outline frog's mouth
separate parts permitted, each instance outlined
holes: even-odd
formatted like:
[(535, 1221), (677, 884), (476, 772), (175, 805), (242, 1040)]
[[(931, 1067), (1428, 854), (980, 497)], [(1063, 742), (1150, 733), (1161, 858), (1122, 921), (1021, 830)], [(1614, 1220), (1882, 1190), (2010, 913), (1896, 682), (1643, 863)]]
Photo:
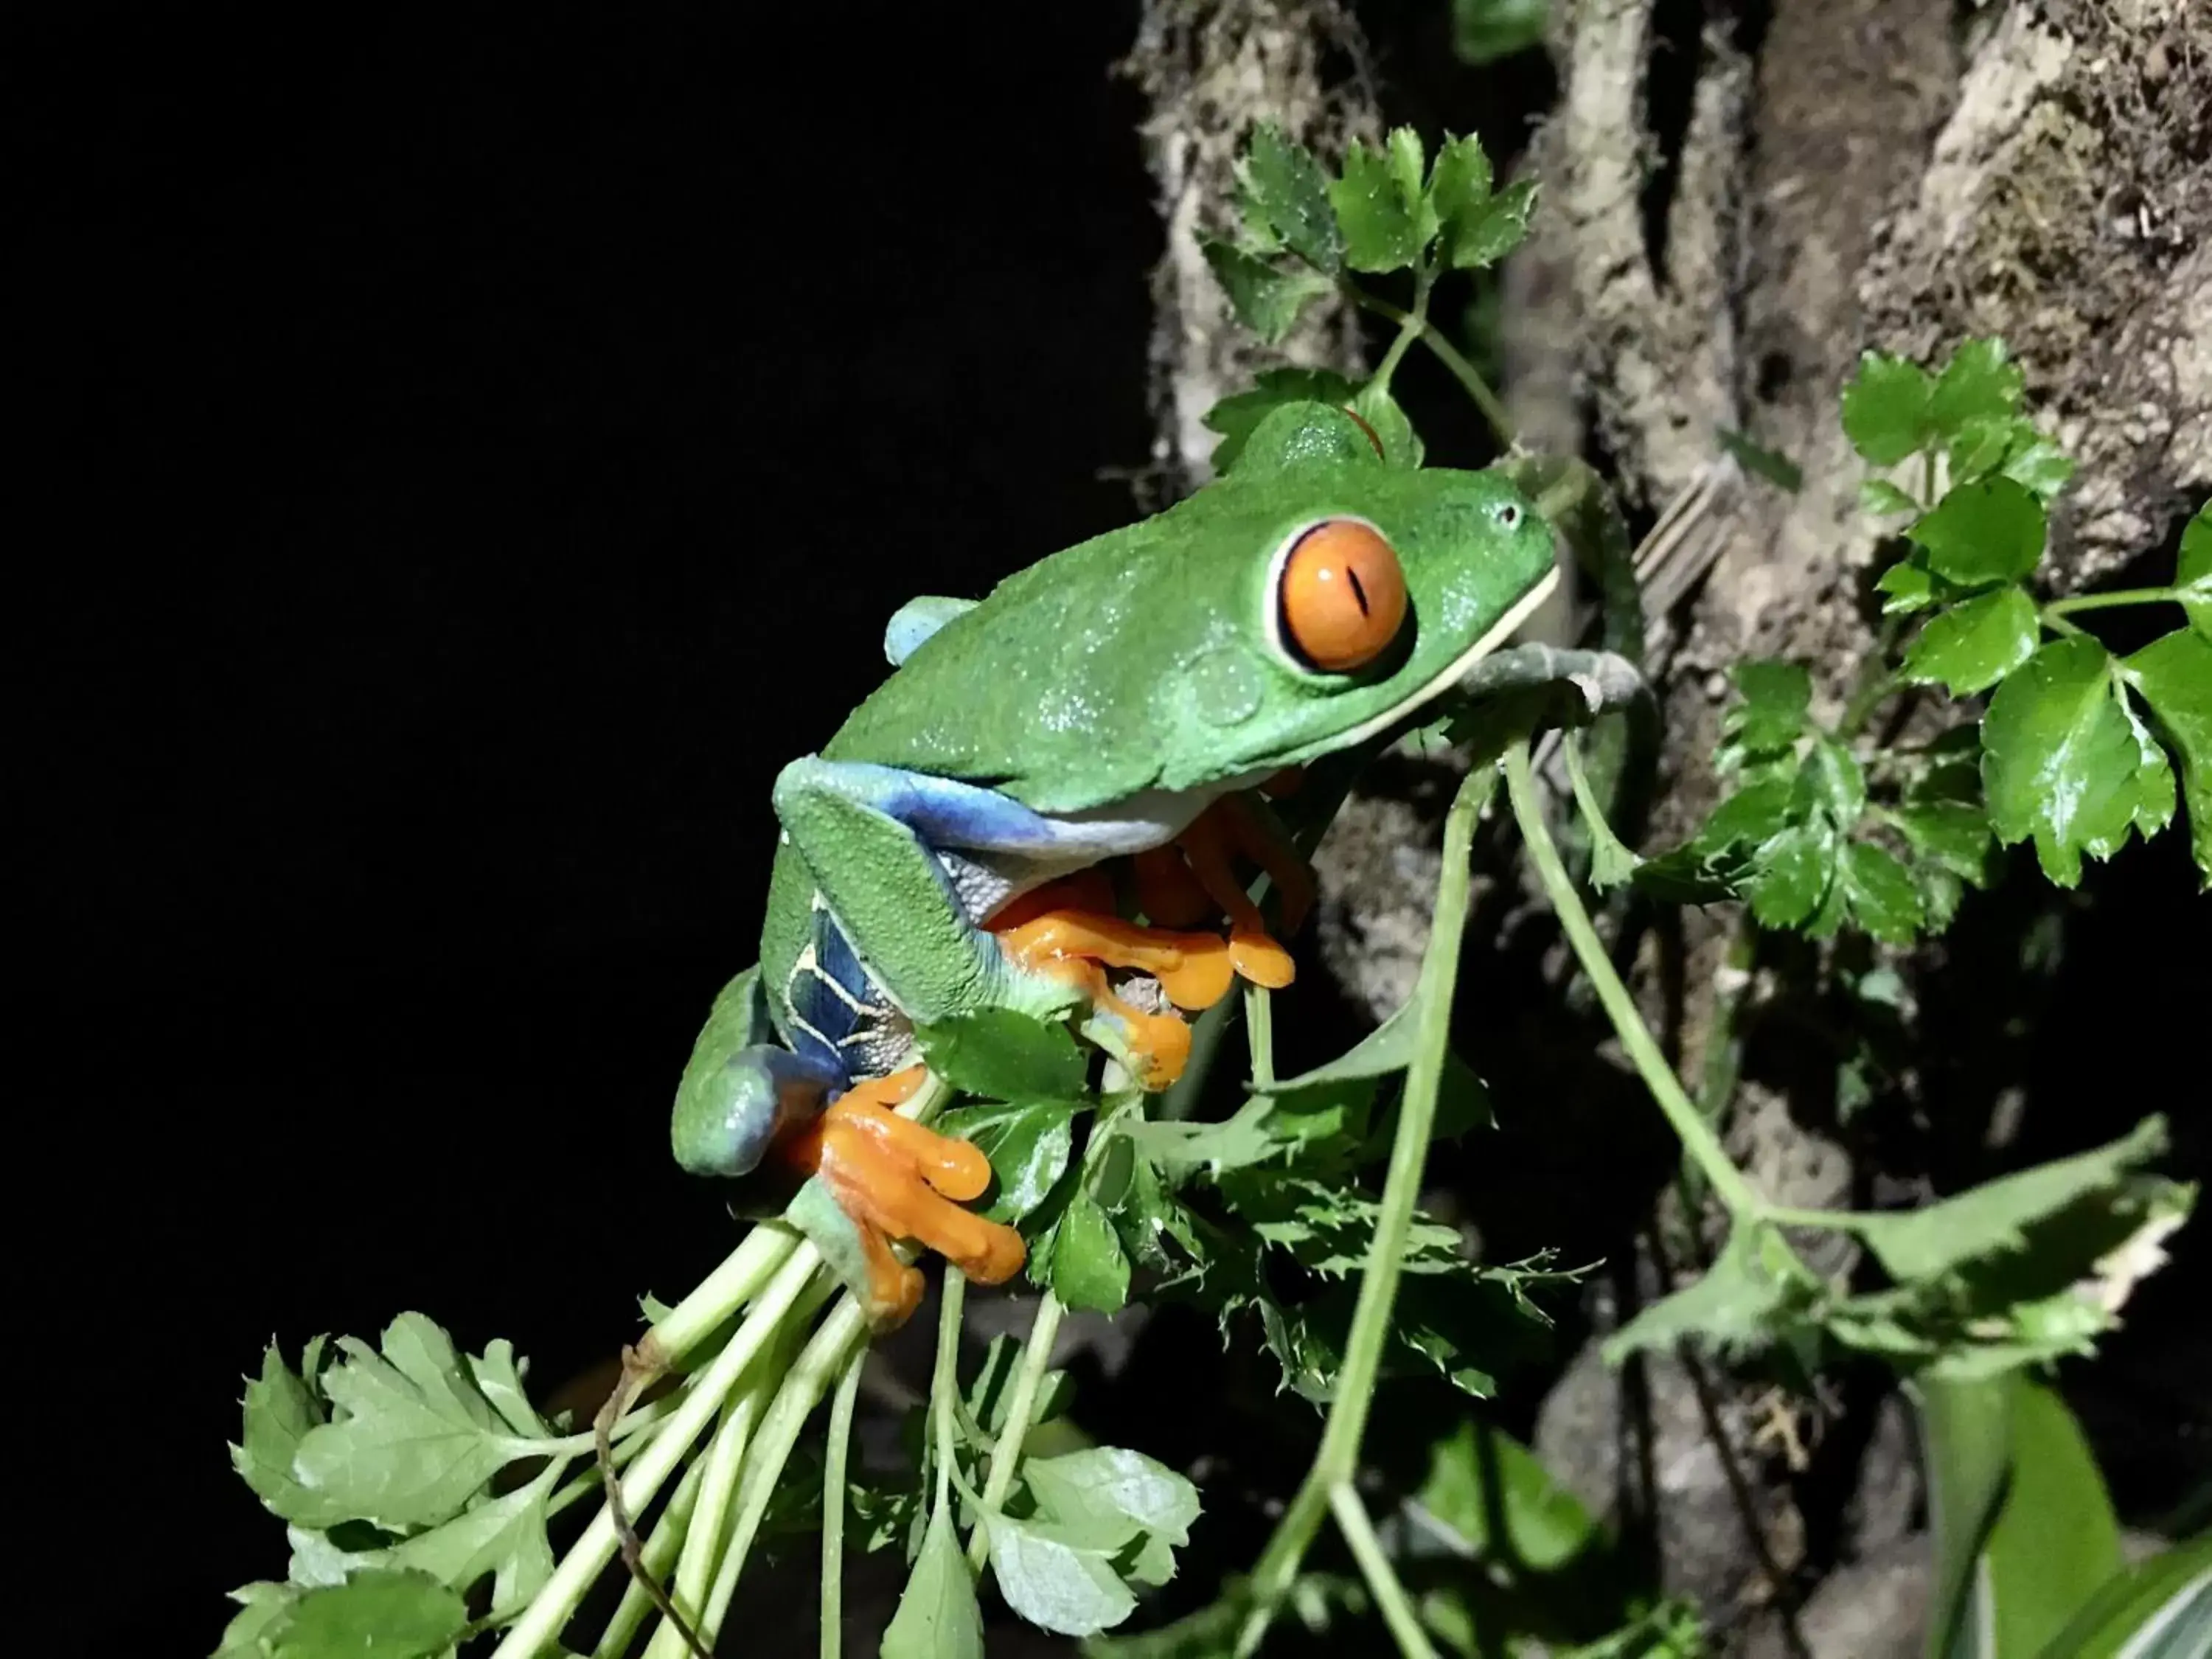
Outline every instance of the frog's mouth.
[(1353, 748), (1385, 732), (1442, 696), (1515, 633), (1557, 589), (1560, 574), (1557, 563), (1470, 647), (1431, 679), (1394, 706), (1346, 732), (1270, 759), (1261, 770), (1297, 763), (1322, 755)]

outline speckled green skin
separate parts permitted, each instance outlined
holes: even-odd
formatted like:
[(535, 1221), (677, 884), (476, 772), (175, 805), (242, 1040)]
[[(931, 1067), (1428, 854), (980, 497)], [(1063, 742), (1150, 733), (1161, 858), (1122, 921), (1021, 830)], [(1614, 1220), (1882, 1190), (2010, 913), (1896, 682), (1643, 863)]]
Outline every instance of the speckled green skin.
[[(1499, 473), (1389, 468), (1343, 412), (1311, 404), (1278, 410), (1254, 435), (1235, 471), (1158, 515), (1053, 555), (1009, 577), (975, 607), (948, 617), (854, 713), (822, 751), (829, 762), (866, 762), (988, 787), (1044, 813), (1103, 807), (1155, 789), (1182, 793), (1310, 761), (1358, 743), (1436, 694), (1512, 625), (1548, 585), (1555, 567), (1551, 535), (1528, 498)], [(933, 1018), (968, 1006), (1030, 1006), (1044, 988), (1016, 984), (945, 902), (940, 885), (905, 832), (841, 801), (798, 800), (779, 786), (779, 809), (788, 832), (775, 861), (759, 961), (773, 1015), (788, 1036), (780, 988), (811, 934), (810, 903), (817, 890), (830, 895), (848, 935), (900, 1004)], [(1410, 608), (1397, 647), (1364, 671), (1342, 675), (1302, 667), (1272, 638), (1273, 559), (1290, 538), (1318, 519), (1341, 514), (1369, 520), (1398, 553)]]

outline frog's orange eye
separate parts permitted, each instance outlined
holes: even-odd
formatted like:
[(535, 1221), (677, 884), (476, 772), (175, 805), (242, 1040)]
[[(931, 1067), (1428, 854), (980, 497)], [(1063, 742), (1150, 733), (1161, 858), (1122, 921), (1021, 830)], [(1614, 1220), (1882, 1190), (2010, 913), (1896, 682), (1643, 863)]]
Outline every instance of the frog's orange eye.
[(1381, 655), (1396, 637), (1408, 609), (1407, 589), (1398, 559), (1387, 541), (1372, 526), (1352, 519), (1324, 520), (1304, 532), (1290, 550), (1278, 581), (1277, 601), (1283, 644), (1306, 664), (1325, 672), (1346, 672), (1363, 667)]

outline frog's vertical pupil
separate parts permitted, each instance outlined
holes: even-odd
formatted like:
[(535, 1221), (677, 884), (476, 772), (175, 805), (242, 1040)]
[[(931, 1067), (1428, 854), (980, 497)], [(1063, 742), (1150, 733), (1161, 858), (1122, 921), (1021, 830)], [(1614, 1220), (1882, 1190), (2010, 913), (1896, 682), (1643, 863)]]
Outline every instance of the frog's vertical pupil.
[(1367, 594), (1356, 569), (1346, 567), (1346, 574), (1363, 616), (1371, 615), (1371, 608)]

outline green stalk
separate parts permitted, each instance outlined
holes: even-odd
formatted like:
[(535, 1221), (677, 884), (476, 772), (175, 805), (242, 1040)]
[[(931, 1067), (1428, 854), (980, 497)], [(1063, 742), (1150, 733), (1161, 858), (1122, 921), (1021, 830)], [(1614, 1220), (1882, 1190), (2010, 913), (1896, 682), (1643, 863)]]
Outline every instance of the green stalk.
[[(1479, 764), (1462, 781), (1447, 815), (1438, 897), (1421, 980), (1425, 994), (1377, 1218), (1320, 1449), (1251, 1576), (1252, 1605), (1238, 1633), (1235, 1651), (1240, 1659), (1255, 1653), (1276, 1612), (1295, 1583), (1301, 1563), (1340, 1487), (1349, 1492), (1389, 1333), (1391, 1311), (1424, 1171), (1448, 1046), (1449, 1018), (1468, 909), (1473, 834), (1481, 810), (1495, 787), (1495, 770)], [(1359, 1560), (1380, 1606), (1406, 1599), (1379, 1548)], [(1358, 1556), (1364, 1544), (1346, 1535)]]
[(1524, 843), (1568, 940), (1632, 1062), (1685, 1149), (1735, 1219), (1759, 1216), (1763, 1207), (1759, 1195), (1727, 1155), (1717, 1135), (1681, 1087), (1647, 1029), (1628, 989), (1614, 969), (1569, 877), (1547, 825), (1534, 786), (1525, 740), (1506, 750), (1504, 763), (1510, 799)]
[(2133, 605), (2167, 602), (2182, 603), (2185, 596), (2179, 587), (2163, 586), (2108, 592), (2104, 593), (2075, 596), (2052, 601), (2042, 607), (2042, 615), (2046, 622), (2072, 613)]
[(719, 1329), (737, 1310), (757, 1294), (799, 1245), (799, 1235), (786, 1226), (772, 1222), (756, 1225), (720, 1267), (647, 1331), (638, 1347), (663, 1364), (673, 1364)]
[[(725, 1406), (721, 1423), (698, 1465), (704, 1468), (704, 1476), (682, 1547), (674, 1578), (665, 1585), (672, 1602), (694, 1622), (711, 1583), (729, 1514), (752, 1434), (774, 1392), (764, 1376), (737, 1392)], [(665, 1620), (647, 1649), (647, 1659), (684, 1659), (690, 1650), (678, 1627)]]
[(1422, 343), (1431, 351), (1462, 386), (1487, 422), (1501, 445), (1509, 449), (1517, 441), (1511, 418), (1501, 398), (1488, 385), (1478, 370), (1425, 316), (1426, 290), (1421, 290), (1417, 303), (1419, 316), (1346, 281), (1340, 286), (1354, 305), (1399, 323), (1404, 330), (1410, 322)]
[[(781, 1322), (823, 1267), (818, 1253), (811, 1243), (800, 1243), (790, 1250), (782, 1266), (760, 1292), (750, 1314), (729, 1342), (689, 1385), (684, 1403), (621, 1480), (622, 1502), (628, 1513), (641, 1514), (752, 1362), (781, 1330)], [(542, 1589), (493, 1651), (492, 1659), (537, 1659), (551, 1646), (599, 1573), (614, 1556), (617, 1543), (611, 1510), (604, 1504)]]
[(845, 1293), (814, 1334), (787, 1376), (753, 1440), (741, 1486), (743, 1502), (734, 1532), (702, 1615), (700, 1634), (711, 1649), (731, 1602), (760, 1523), (774, 1496), (779, 1479), (807, 1419), (835, 1379), (863, 1347), (868, 1329), (860, 1304)]
[(825, 1449), (823, 1497), (822, 1566), (819, 1605), (819, 1659), (840, 1659), (842, 1621), (842, 1575), (848, 1449), (858, 1389), (866, 1358), (865, 1346), (854, 1352), (841, 1375), (832, 1402)]
[(1401, 1652), (1410, 1659), (1438, 1659), (1401, 1584), (1397, 1579), (1364, 1504), (1353, 1486), (1347, 1480), (1332, 1489), (1330, 1505), (1357, 1564), (1376, 1598), (1377, 1607)]
[[(1056, 1296), (1048, 1290), (1039, 1304), (1024, 1352), (1006, 1415), (994, 1448), (988, 1477), (981, 1497), (982, 1508), (992, 1511), (1002, 1507), (1016, 1477), (1022, 1450), (1065, 1310)], [(988, 1532), (980, 1516), (969, 1544), (968, 1557), (971, 1571), (980, 1573), (989, 1556)]]
[[(665, 1577), (687, 1529), (705, 1474), (705, 1460), (695, 1460), (685, 1473), (646, 1541), (641, 1556), (642, 1565), (657, 1581)], [(626, 1650), (652, 1605), (643, 1584), (633, 1579), (627, 1584), (622, 1599), (592, 1650), (592, 1659), (618, 1659)]]
[(950, 1500), (950, 1486), (958, 1440), (955, 1413), (957, 1394), (957, 1348), (964, 1303), (965, 1275), (947, 1261), (941, 1286), (938, 1338), (930, 1395), (930, 1413), (936, 1459), (936, 1482), (933, 1503), (934, 1510), (943, 1510)]

